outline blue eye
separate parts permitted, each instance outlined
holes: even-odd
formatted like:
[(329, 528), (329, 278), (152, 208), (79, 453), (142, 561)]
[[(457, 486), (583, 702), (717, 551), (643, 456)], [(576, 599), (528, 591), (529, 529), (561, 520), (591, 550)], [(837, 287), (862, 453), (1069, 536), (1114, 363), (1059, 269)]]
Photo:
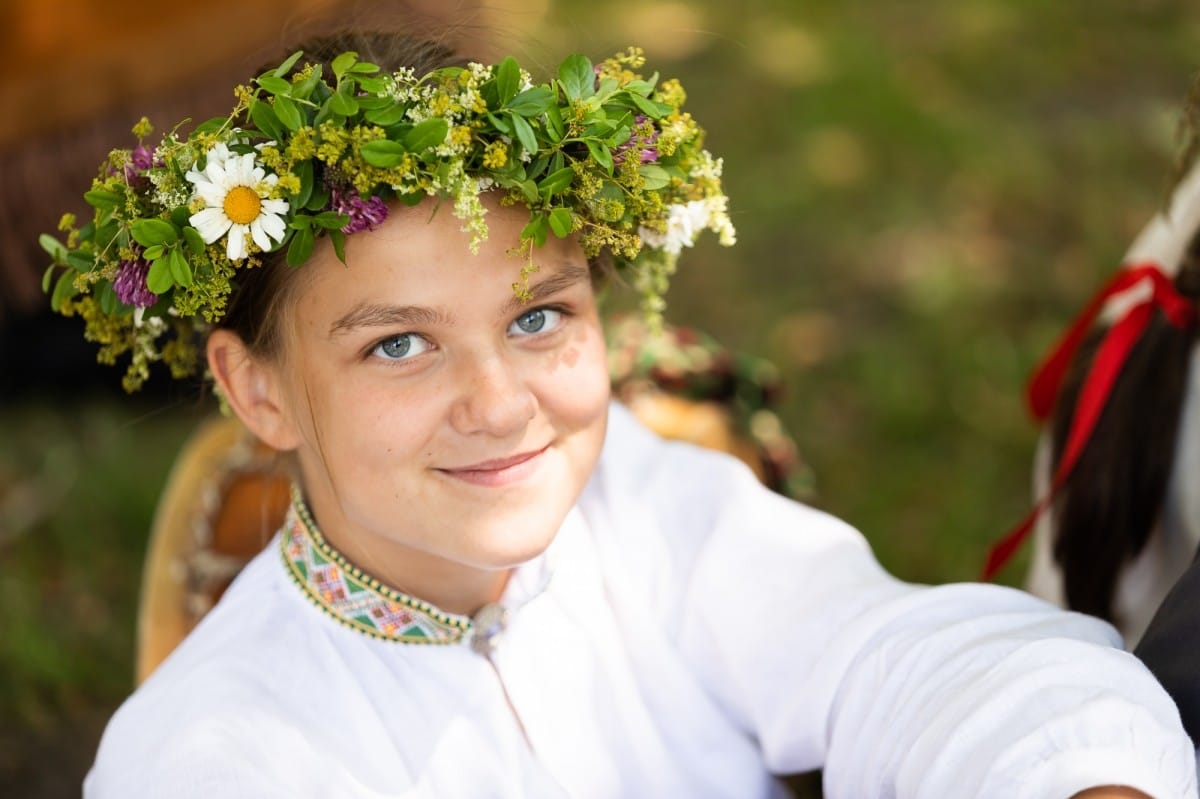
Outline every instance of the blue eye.
[(420, 336), (412, 333), (407, 333), (391, 337), (378, 343), (373, 350), (372, 354), (386, 360), (398, 361), (410, 358), (423, 353), (431, 348), (429, 342)]
[(561, 321), (562, 312), (548, 308), (539, 308), (524, 313), (515, 319), (508, 331), (510, 335), (523, 335), (549, 331), (557, 327)]

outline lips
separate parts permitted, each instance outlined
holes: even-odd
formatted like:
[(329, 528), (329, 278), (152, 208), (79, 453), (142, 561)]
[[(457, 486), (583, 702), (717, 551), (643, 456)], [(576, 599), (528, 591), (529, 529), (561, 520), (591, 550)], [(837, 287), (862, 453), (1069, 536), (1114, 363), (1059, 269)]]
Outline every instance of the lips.
[(437, 469), (442, 473), (454, 478), (467, 482), (480, 485), (503, 485), (518, 481), (534, 471), (549, 448), (549, 444), (537, 450), (533, 450), (506, 457), (482, 461), (461, 467)]

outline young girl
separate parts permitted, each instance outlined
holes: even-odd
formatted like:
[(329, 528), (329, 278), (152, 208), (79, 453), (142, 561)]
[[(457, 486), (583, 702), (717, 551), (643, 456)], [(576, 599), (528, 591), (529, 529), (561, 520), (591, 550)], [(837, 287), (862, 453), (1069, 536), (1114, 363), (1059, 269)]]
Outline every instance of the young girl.
[(85, 786), (86, 797), (442, 796), (485, 797), (784, 796), (774, 775), (822, 768), (828, 797), (1194, 796), (1193, 753), (1171, 702), (1105, 623), (1062, 612), (1015, 590), (986, 586), (911, 587), (882, 572), (861, 535), (835, 519), (770, 492), (733, 458), (656, 438), (611, 401), (593, 282), (611, 267), (627, 274), (653, 316), (678, 252), (706, 228), (733, 242), (718, 171), (674, 81), (643, 80), (635, 50), (596, 66), (572, 56), (549, 83), (537, 86), (510, 60), (479, 67), (432, 46), (348, 35), (314, 45), (241, 91), (234, 115), (112, 157), (88, 195), (96, 219), (47, 246), (64, 267), (53, 302), (84, 317), (107, 358), (131, 352), (130, 386), (159, 358), (186, 374), (194, 331), (211, 322), (206, 363), (227, 404), (263, 442), (296, 457), (293, 507), (277, 541), (247, 567), (214, 610), (113, 717)]

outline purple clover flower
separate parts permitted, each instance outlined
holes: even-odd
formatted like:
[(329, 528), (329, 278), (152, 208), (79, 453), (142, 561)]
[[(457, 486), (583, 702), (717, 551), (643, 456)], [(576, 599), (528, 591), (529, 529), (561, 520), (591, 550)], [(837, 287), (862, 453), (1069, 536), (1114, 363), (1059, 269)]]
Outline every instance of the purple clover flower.
[(379, 197), (373, 196), (366, 200), (353, 188), (344, 189), (334, 186), (331, 190), (331, 204), (333, 212), (349, 216), (349, 222), (341, 229), (343, 233), (350, 234), (368, 230), (373, 230), (387, 218), (388, 214), (387, 204)]
[(148, 289), (147, 280), (150, 264), (141, 257), (140, 249), (138, 249), (134, 260), (122, 262), (117, 275), (113, 283), (113, 289), (119, 300), (125, 305), (143, 308), (153, 306), (159, 297)]
[(145, 171), (156, 165), (155, 156), (155, 150), (139, 145), (132, 150), (130, 160), (124, 167), (124, 174), (127, 182), (132, 183), (143, 176)]
[(652, 130), (649, 136), (644, 137), (639, 134), (637, 128), (647, 122), (648, 118), (643, 115), (638, 115), (635, 119), (635, 126), (632, 134), (628, 140), (617, 147), (613, 153), (614, 163), (618, 168), (623, 164), (630, 151), (637, 149), (640, 163), (644, 165), (655, 162), (658, 158), (658, 152), (655, 145), (659, 134), (657, 130)]

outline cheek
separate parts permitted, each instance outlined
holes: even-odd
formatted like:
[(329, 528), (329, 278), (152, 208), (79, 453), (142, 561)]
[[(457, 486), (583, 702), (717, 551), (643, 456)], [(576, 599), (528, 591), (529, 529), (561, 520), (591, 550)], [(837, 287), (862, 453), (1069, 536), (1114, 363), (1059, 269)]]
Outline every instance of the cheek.
[(547, 375), (550, 402), (555, 411), (572, 422), (574, 427), (585, 427), (604, 418), (610, 395), (610, 383), (607, 367), (607, 356), (602, 336), (597, 329), (574, 339), (555, 355)]

